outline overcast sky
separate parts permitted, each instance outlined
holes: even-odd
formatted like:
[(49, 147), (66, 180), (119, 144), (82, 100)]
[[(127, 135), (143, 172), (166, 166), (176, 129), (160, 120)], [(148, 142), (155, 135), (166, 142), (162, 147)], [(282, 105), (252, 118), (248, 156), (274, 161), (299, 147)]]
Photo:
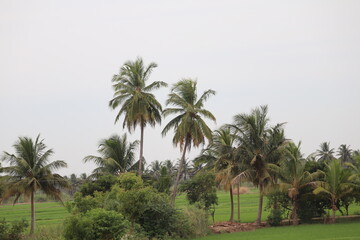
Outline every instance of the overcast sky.
[[(354, 150), (360, 147), (360, 1), (313, 1), (240, 1), (212, 0), (172, 1), (91, 1), (87, 0), (67, 1), (0, 0), (0, 151), (14, 152), (12, 146), (19, 136), (28, 136), (34, 138), (40, 133), (46, 144), (56, 152), (51, 160), (65, 160), (69, 166), (62, 174), (91, 172), (95, 165), (81, 163), (84, 156), (96, 153), (99, 140), (108, 137), (114, 133), (122, 134), (126, 132), (121, 123), (114, 125), (116, 111), (109, 110), (108, 103), (113, 95), (111, 80), (125, 61), (141, 56), (146, 63), (154, 62), (158, 64), (149, 81), (163, 81), (172, 84), (184, 77), (197, 79), (199, 92), (212, 88), (217, 93), (204, 106), (218, 118), (216, 124), (208, 123), (214, 129), (225, 123), (231, 123), (234, 114), (247, 113), (253, 108), (263, 104), (269, 104), (269, 116), (272, 123), (286, 122), (286, 136), (296, 142), (302, 140), (302, 150), (307, 155), (316, 150), (321, 142), (329, 141), (334, 149), (341, 144), (349, 144)], [(180, 156), (180, 150), (172, 146), (172, 131), (167, 138), (162, 138), (160, 132), (169, 119), (164, 119), (162, 126), (145, 129), (144, 155), (148, 163), (154, 160), (177, 160)], [(166, 88), (155, 92), (159, 101), (164, 104), (170, 89)], [(139, 139), (140, 132), (136, 131), (131, 136), (132, 140)], [(190, 158), (198, 154), (199, 150), (193, 149)]]

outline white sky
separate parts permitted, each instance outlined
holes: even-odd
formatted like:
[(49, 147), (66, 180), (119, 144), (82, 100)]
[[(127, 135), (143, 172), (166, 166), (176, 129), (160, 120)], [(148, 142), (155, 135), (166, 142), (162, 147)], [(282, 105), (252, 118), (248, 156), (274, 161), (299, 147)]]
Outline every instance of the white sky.
[[(225, 123), (231, 123), (235, 114), (246, 112), (262, 104), (268, 104), (271, 123), (286, 122), (286, 136), (295, 141), (302, 140), (302, 148), (306, 155), (316, 150), (321, 142), (330, 141), (333, 148), (345, 143), (355, 149), (360, 148), (360, 1), (313, 1), (255, 1), (198, 0), (164, 1), (96, 1), (0, 0), (0, 151), (14, 152), (12, 146), (19, 136), (36, 137), (39, 132), (48, 146), (55, 150), (52, 160), (63, 159), (70, 167), (59, 172), (65, 174), (91, 172), (95, 165), (81, 163), (84, 156), (96, 153), (99, 140), (115, 133), (121, 134), (127, 131), (122, 128), (122, 121), (114, 126), (116, 112), (108, 109), (108, 102), (112, 97), (111, 79), (125, 61), (141, 56), (146, 63), (155, 62), (159, 65), (150, 78), (150, 82), (159, 80), (172, 84), (184, 77), (197, 78), (200, 92), (210, 88), (218, 93), (207, 102), (205, 107), (214, 113), (218, 123), (209, 125), (214, 129)], [(175, 160), (180, 157), (179, 149), (172, 146), (172, 131), (167, 138), (162, 138), (160, 132), (169, 119), (165, 119), (162, 125), (152, 129), (146, 127), (144, 155), (148, 163), (154, 160)], [(163, 89), (154, 93), (164, 105), (169, 89)], [(133, 141), (141, 134), (137, 131), (130, 136)], [(193, 150), (190, 157), (196, 156), (200, 150)]]

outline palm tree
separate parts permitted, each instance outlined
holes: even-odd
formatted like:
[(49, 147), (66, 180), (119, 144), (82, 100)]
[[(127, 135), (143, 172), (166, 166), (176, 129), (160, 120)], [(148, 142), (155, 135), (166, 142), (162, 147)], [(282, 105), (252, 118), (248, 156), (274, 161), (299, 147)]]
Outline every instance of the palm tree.
[[(240, 165), (238, 160), (235, 155), (234, 138), (229, 129), (224, 127), (215, 131), (213, 135), (213, 142), (211, 143), (209, 148), (212, 152), (216, 159), (215, 166), (216, 178), (220, 183), (220, 184), (224, 185), (225, 189), (229, 189), (230, 195), (231, 212), (229, 221), (233, 223), (234, 217), (234, 208), (233, 193), (232, 180), (240, 171)], [(239, 190), (238, 188), (238, 209), (239, 211)], [(240, 215), (238, 211), (238, 221), (240, 221)]]
[(338, 200), (352, 192), (354, 185), (351, 181), (352, 174), (350, 168), (343, 168), (339, 159), (333, 159), (330, 163), (326, 165), (326, 169), (324, 173), (325, 177), (324, 181), (317, 182), (317, 188), (313, 190), (313, 194), (325, 193), (328, 197), (331, 202), (332, 214), (332, 222), (335, 222), (335, 215), (337, 208), (337, 204)]
[(314, 184), (313, 180), (319, 175), (319, 172), (311, 173), (305, 170), (306, 159), (304, 159), (300, 149), (301, 142), (297, 145), (291, 142), (285, 146), (284, 157), (280, 164), (279, 171), (278, 171), (281, 182), (279, 185), (281, 190), (287, 192), (290, 199), (292, 203), (292, 219), (293, 225), (297, 225), (298, 223), (297, 211), (298, 207), (298, 196), (301, 189), (307, 186)]
[(128, 142), (126, 133), (121, 137), (118, 135), (112, 135), (110, 138), (101, 140), (99, 146), (98, 151), (101, 156), (95, 156), (91, 155), (87, 156), (82, 160), (85, 162), (94, 162), (98, 167), (94, 169), (91, 177), (96, 177), (103, 174), (107, 174), (118, 175), (127, 171), (133, 166), (134, 160), (134, 152), (138, 145), (138, 141)]
[(352, 149), (351, 151), (350, 146), (345, 145), (347, 144), (342, 144), (338, 149), (337, 156), (338, 156), (340, 160), (341, 159), (343, 163), (349, 163), (353, 162), (352, 155)]
[(4, 152), (2, 160), (7, 162), (10, 166), (2, 168), (4, 174), (8, 174), (5, 182), (6, 186), (4, 196), (5, 199), (15, 195), (14, 205), (21, 195), (30, 196), (31, 204), (31, 223), (30, 234), (33, 234), (35, 229), (35, 210), (34, 195), (36, 191), (41, 190), (46, 194), (55, 198), (56, 199), (61, 201), (61, 193), (59, 189), (70, 186), (67, 180), (58, 174), (51, 173), (52, 171), (63, 167), (67, 167), (67, 164), (63, 161), (56, 161), (50, 162), (49, 158), (53, 153), (53, 149), (48, 149), (38, 135), (35, 142), (30, 138), (26, 137), (19, 137), (18, 141), (13, 146), (15, 150), (15, 154)]
[(203, 119), (204, 117), (215, 121), (215, 118), (211, 112), (203, 108), (205, 102), (210, 96), (216, 93), (212, 90), (206, 90), (198, 99), (197, 94), (197, 81), (190, 79), (183, 79), (173, 85), (173, 86), (167, 100), (166, 105), (173, 105), (174, 107), (170, 108), (166, 108), (163, 112), (164, 117), (174, 114), (177, 114), (164, 128), (162, 132), (163, 137), (169, 130), (173, 128), (175, 133), (173, 139), (174, 146), (180, 145), (180, 151), (182, 151), (182, 156), (180, 160), (179, 166), (173, 192), (172, 199), (174, 204), (177, 192), (177, 188), (183, 169), (185, 162), (185, 155), (187, 150), (190, 151), (192, 145), (195, 147), (205, 143), (205, 137), (210, 143), (212, 139), (212, 132)]
[(318, 157), (318, 161), (327, 163), (334, 159), (334, 155), (335, 151), (334, 148), (330, 148), (330, 143), (328, 142), (324, 142), (320, 144), (320, 150), (319, 148), (316, 152), (316, 156)]
[(278, 124), (273, 127), (269, 127), (267, 114), (268, 108), (267, 106), (260, 106), (260, 108), (253, 109), (250, 114), (239, 114), (234, 117), (234, 123), (230, 126), (239, 144), (237, 151), (240, 157), (245, 160), (242, 161), (247, 168), (232, 180), (234, 184), (239, 182), (243, 179), (251, 182), (259, 188), (260, 194), (258, 212), (256, 222), (257, 226), (261, 224), (261, 220), (263, 200), (263, 196), (265, 192), (265, 187), (274, 182), (271, 168), (269, 164), (278, 162), (280, 158), (279, 148), (285, 143), (284, 131), (282, 127), (285, 124)]
[(147, 79), (148, 80), (153, 69), (157, 67), (157, 63), (151, 63), (145, 67), (142, 58), (138, 58), (134, 61), (127, 61), (121, 68), (119, 74), (115, 75), (112, 80), (114, 83), (113, 87), (115, 92), (114, 97), (109, 103), (109, 106), (113, 109), (121, 106), (119, 111), (115, 119), (115, 123), (119, 120), (120, 116), (124, 115), (123, 127), (127, 126), (129, 131), (135, 130), (136, 126), (139, 125), (141, 130), (140, 145), (140, 150), (138, 170), (139, 177), (142, 174), (143, 156), (144, 128), (148, 124), (154, 127), (157, 123), (161, 124), (161, 116), (162, 106), (151, 92), (162, 87), (167, 86), (166, 82), (156, 81), (146, 86)]

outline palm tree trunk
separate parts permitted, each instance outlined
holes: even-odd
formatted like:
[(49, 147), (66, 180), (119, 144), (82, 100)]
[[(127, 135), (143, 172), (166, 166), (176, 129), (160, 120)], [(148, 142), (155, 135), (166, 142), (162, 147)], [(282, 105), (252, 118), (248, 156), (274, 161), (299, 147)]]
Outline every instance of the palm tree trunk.
[(34, 200), (34, 191), (32, 191), (31, 196), (31, 222), (30, 235), (32, 235), (34, 233), (35, 229), (35, 208), (34, 203), (35, 205)]
[(237, 201), (238, 215), (238, 222), (240, 222), (240, 184), (239, 182), (237, 187), (238, 187), (237, 197)]
[(172, 197), (172, 204), (175, 205), (175, 201), (177, 193), (177, 187), (180, 180), (180, 177), (182, 173), (183, 167), (185, 161), (185, 157), (186, 151), (188, 144), (188, 138), (186, 138), (184, 147), (182, 156), (180, 160), (179, 168), (177, 174), (176, 180), (175, 180), (173, 192)]
[(294, 197), (292, 207), (292, 224), (294, 225), (298, 225), (297, 207), (297, 199), (298, 198)]
[(234, 214), (234, 210), (233, 197), (233, 193), (232, 186), (230, 183), (230, 196), (231, 208), (231, 212), (229, 221), (232, 222), (233, 222)]
[(142, 170), (143, 158), (143, 149), (144, 133), (144, 124), (142, 119), (141, 121), (141, 130), (140, 147), (140, 155), (138, 171), (138, 174), (141, 178), (142, 174)]
[(331, 222), (334, 223), (336, 222), (335, 215), (337, 207), (336, 206), (336, 200), (334, 199), (332, 199), (332, 218)]
[(263, 199), (263, 189), (262, 184), (259, 185), (260, 193), (259, 201), (258, 212), (256, 221), (256, 225), (260, 226), (261, 222), (262, 211)]

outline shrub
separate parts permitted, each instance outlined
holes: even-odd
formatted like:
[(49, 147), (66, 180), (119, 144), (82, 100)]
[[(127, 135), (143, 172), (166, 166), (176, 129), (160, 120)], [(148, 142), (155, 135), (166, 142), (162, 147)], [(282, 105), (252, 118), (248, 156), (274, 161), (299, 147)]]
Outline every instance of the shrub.
[(25, 239), (28, 240), (63, 240), (63, 226), (60, 224), (56, 225), (51, 225), (41, 226), (37, 227), (37, 228), (34, 234), (26, 237)]
[(94, 196), (94, 193), (97, 192), (106, 192), (111, 190), (112, 186), (116, 184), (117, 180), (117, 177), (112, 175), (102, 175), (96, 180), (92, 182), (87, 182), (82, 185), (81, 184), (80, 191), (83, 196), (91, 195), (89, 196)]
[(66, 219), (64, 223), (64, 236), (66, 240), (81, 240), (85, 239), (90, 240), (96, 240), (121, 239), (125, 234), (128, 229), (129, 223), (124, 218), (121, 214), (114, 211), (109, 211), (102, 209), (93, 209), (84, 214), (74, 215)]
[(271, 226), (279, 226), (281, 225), (282, 217), (282, 211), (280, 210), (281, 209), (275, 208), (274, 209), (273, 208), (268, 216), (267, 221), (267, 223)]
[(28, 224), (25, 220), (17, 221), (16, 221), (11, 224), (4, 219), (0, 221), (0, 239), (3, 240), (18, 240), (22, 239), (22, 234), (28, 226)]
[(210, 173), (202, 173), (195, 175), (192, 179), (185, 182), (180, 186), (180, 191), (185, 191), (187, 195), (187, 199), (190, 204), (199, 203), (205, 210), (209, 210), (212, 205), (217, 204), (216, 185), (215, 178), (214, 174)]
[(93, 209), (102, 207), (103, 197), (104, 199), (104, 194), (102, 193), (96, 192), (94, 193), (95, 197), (89, 196), (82, 196), (81, 193), (77, 192), (74, 196), (74, 200), (71, 202), (67, 202), (65, 205), (67, 209), (70, 213), (85, 213), (90, 210)]
[(127, 172), (129, 173), (125, 173), (121, 174), (118, 181), (119, 181), (119, 186), (125, 190), (126, 191), (130, 190), (134, 188), (139, 188), (143, 187), (143, 180), (134, 173)]
[(209, 224), (208, 219), (208, 215), (206, 211), (193, 206), (189, 206), (183, 210), (184, 216), (188, 219), (191, 235), (198, 237), (207, 236), (205, 235), (209, 234), (209, 230), (208, 226)]

